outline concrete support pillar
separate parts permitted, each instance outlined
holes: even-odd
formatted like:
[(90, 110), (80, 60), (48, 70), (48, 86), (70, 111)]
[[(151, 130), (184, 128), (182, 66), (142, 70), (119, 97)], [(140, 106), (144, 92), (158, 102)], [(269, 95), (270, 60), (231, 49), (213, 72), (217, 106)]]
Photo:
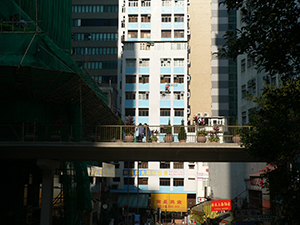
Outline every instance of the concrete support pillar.
[(43, 159), (37, 159), (37, 164), (43, 171), (42, 189), (41, 210), (40, 225), (51, 225), (52, 223), (52, 212), (53, 192), (53, 188), (54, 170), (59, 167), (59, 163), (60, 162), (51, 160)]

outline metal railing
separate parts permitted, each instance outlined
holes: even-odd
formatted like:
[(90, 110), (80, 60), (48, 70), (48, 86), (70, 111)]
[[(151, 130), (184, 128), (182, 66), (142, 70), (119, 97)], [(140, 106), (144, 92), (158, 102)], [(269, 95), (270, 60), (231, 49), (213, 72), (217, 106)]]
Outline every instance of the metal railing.
[[(139, 142), (138, 133), (138, 126), (116, 125), (83, 126), (77, 125), (47, 125), (27, 124), (17, 125), (11, 124), (7, 125), (0, 125), (0, 142), (14, 142), (23, 141), (46, 142), (81, 142), (85, 141), (94, 142)], [(215, 136), (219, 138), (219, 143), (232, 143), (236, 129), (249, 128), (244, 126), (230, 126), (220, 125), (217, 131), (215, 130), (215, 126), (183, 126), (186, 133), (186, 143), (197, 143), (197, 136), (198, 131), (203, 130), (207, 131), (206, 139), (206, 143), (209, 143), (211, 137)], [(152, 142), (155, 136), (158, 143), (168, 142), (164, 139), (167, 135), (167, 129), (171, 130), (172, 142), (179, 142), (178, 134), (182, 125), (176, 125), (172, 126), (164, 125), (150, 125), (148, 127), (151, 133), (145, 133), (140, 142)], [(132, 137), (127, 140), (126, 136)], [(141, 130), (144, 131), (144, 125)]]

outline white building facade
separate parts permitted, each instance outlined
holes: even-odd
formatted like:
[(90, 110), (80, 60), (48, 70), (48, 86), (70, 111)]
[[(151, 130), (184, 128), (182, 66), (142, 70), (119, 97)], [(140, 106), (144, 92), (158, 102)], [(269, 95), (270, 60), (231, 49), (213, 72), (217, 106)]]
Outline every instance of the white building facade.
[(189, 113), (188, 106), (189, 91), (188, 90), (188, 83), (189, 79), (188, 72), (189, 61), (188, 56), (188, 39), (190, 32), (188, 29), (187, 0), (166, 1), (162, 0), (142, 1), (136, 1), (120, 0), (119, 21), (118, 69), (119, 87), (119, 98), (118, 107), (124, 120), (129, 115), (134, 118), (135, 124), (144, 123), (152, 125), (159, 125), (168, 124), (169, 120), (171, 125), (181, 124), (182, 119), (187, 125), (187, 118)]

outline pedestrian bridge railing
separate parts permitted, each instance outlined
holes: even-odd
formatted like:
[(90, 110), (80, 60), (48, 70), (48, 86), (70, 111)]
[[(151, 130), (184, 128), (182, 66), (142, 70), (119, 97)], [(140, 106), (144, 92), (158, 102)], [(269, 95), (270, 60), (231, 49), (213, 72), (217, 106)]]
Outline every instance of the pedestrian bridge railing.
[[(82, 141), (91, 142), (139, 142), (138, 134), (137, 130), (138, 126), (132, 125), (133, 126), (125, 125), (106, 125), (92, 126), (70, 125), (57, 124), (53, 125), (23, 124), (21, 125), (8, 124), (4, 125), (0, 125), (0, 142), (9, 141), (17, 142), (19, 141), (48, 142), (84, 142)], [(235, 142), (234, 137), (243, 129), (249, 129), (249, 127), (241, 126), (229, 126), (223, 125), (205, 126), (190, 126), (176, 125), (172, 126), (166, 125), (148, 125), (150, 132), (145, 132), (144, 136), (141, 138), (141, 142), (151, 142), (157, 139), (157, 143), (164, 143), (169, 141), (174, 142), (185, 142), (180, 140), (180, 137), (183, 137), (187, 143), (195, 143), (199, 142), (198, 137), (198, 132), (201, 131), (203, 133), (207, 132), (205, 143), (216, 141), (219, 143), (230, 143)], [(141, 126), (144, 131), (146, 126)], [(166, 139), (166, 135), (172, 138)]]

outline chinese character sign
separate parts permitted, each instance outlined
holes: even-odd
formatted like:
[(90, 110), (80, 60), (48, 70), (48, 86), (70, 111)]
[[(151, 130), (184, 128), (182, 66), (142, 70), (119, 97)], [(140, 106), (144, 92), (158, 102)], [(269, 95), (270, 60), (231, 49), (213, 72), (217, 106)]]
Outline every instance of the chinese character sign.
[(157, 208), (159, 208), (163, 211), (176, 212), (186, 212), (187, 210), (187, 194), (151, 194), (151, 204), (153, 209), (157, 210)]
[(211, 201), (211, 211), (224, 211), (231, 210), (231, 200), (218, 200), (214, 201)]

